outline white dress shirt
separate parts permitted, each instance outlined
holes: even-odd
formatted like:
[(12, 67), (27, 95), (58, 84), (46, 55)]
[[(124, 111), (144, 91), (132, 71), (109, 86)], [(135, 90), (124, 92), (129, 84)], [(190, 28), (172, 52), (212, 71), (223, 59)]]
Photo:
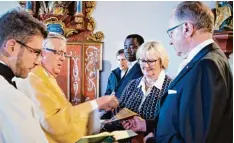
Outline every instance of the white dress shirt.
[(146, 98), (150, 93), (150, 92), (153, 87), (159, 88), (157, 89), (161, 90), (163, 85), (164, 81), (166, 75), (164, 70), (161, 70), (160, 74), (159, 74), (158, 78), (153, 85), (146, 90), (146, 85), (145, 81), (146, 83), (145, 79), (146, 81), (145, 77), (142, 78), (138, 86), (139, 89), (141, 86), (141, 89), (143, 93), (143, 97), (140, 105), (138, 109), (139, 111), (141, 107)]
[(29, 98), (7, 82), (4, 78), (5, 77), (0, 76), (0, 130), (0, 143), (48, 143), (44, 133), (41, 128), (39, 121), (37, 119), (35, 114), (36, 110), (35, 106), (31, 100)]
[(124, 70), (121, 70), (121, 80), (125, 75), (126, 73), (127, 75), (128, 69)]
[(179, 67), (178, 71), (178, 75), (179, 73), (192, 59), (204, 48), (208, 45), (214, 42), (213, 39), (209, 39), (201, 43), (191, 50), (188, 55), (182, 62)]

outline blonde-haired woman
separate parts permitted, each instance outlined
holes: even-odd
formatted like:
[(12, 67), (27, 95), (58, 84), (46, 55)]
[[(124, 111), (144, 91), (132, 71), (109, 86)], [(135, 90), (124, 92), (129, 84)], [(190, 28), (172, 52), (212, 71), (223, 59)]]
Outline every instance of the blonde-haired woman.
[[(156, 123), (160, 108), (160, 102), (161, 98), (171, 82), (171, 78), (166, 75), (164, 71), (168, 66), (169, 59), (167, 53), (164, 48), (160, 43), (156, 41), (151, 41), (153, 42), (148, 42), (142, 45), (138, 50), (136, 55), (142, 71), (143, 76), (137, 79), (130, 81), (122, 93), (120, 100), (120, 109), (125, 107), (139, 114), (140, 117), (146, 120), (147, 125), (143, 131), (148, 132), (153, 132)], [(117, 128), (113, 127), (113, 123), (111, 127), (105, 127), (107, 130), (110, 129), (109, 131), (120, 129), (119, 123)], [(122, 128), (124, 127), (131, 128), (131, 124), (127, 124), (130, 122), (122, 122), (123, 125)], [(117, 126), (117, 124), (114, 125)]]

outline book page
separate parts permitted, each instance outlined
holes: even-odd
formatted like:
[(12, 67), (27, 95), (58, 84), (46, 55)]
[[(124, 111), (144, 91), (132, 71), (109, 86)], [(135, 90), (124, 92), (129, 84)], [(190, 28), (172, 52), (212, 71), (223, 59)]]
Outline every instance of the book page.
[(113, 135), (116, 140), (120, 140), (130, 138), (138, 135), (133, 131), (131, 130), (124, 130), (122, 131), (114, 131), (110, 134)]
[(120, 110), (114, 117), (107, 121), (105, 122), (109, 123), (107, 122), (112, 122), (125, 119), (131, 117), (138, 115), (138, 114), (132, 111), (127, 108), (124, 108)]
[(88, 138), (92, 138), (103, 137), (113, 136), (111, 133), (107, 132), (103, 132), (98, 134), (86, 136), (82, 137), (82, 139)]

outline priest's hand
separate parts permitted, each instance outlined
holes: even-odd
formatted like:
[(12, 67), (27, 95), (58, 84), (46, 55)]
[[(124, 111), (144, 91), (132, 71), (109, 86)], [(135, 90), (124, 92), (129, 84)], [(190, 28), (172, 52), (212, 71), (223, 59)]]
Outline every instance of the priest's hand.
[(112, 110), (118, 107), (119, 103), (118, 99), (114, 96), (110, 95), (111, 96), (104, 96), (96, 99), (96, 101), (98, 105), (99, 109), (101, 109), (107, 111)]
[(136, 132), (146, 132), (146, 121), (140, 117), (139, 116), (135, 116), (127, 120), (122, 121), (122, 124), (124, 128), (128, 130), (129, 129), (130, 129)]

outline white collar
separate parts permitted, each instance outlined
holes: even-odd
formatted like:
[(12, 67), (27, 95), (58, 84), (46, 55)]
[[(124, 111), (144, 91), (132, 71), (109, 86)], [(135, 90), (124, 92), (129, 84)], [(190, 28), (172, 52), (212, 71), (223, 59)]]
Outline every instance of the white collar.
[(6, 64), (6, 63), (0, 60), (0, 63), (4, 64), (5, 66)]
[(201, 43), (191, 50), (188, 55), (186, 59), (186, 62), (189, 63), (200, 51), (208, 45), (214, 42), (213, 39), (210, 39), (206, 40)]
[(128, 69), (124, 70), (121, 70), (121, 78), (123, 78), (126, 73), (128, 70)]
[[(158, 78), (154, 84), (152, 85), (154, 86), (160, 90), (161, 90), (163, 85), (164, 81), (166, 75), (164, 70), (161, 70), (160, 74), (159, 74)], [(145, 77), (143, 77), (140, 82), (138, 86), (138, 88), (142, 86), (143, 89), (145, 89)]]
[(136, 60), (132, 62), (128, 62), (128, 67), (131, 68), (137, 63), (137, 60)]

